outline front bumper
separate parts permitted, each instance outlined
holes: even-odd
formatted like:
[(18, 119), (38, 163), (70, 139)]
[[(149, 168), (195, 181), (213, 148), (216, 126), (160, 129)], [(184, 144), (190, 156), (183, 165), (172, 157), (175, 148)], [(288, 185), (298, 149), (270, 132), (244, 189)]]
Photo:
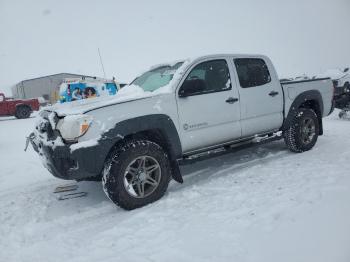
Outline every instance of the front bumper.
[(48, 141), (46, 140), (38, 134), (32, 133), (29, 137), (32, 147), (40, 156), (44, 165), (52, 175), (58, 178), (69, 180), (80, 180), (97, 179), (101, 174), (109, 149), (108, 147), (104, 147), (103, 143), (89, 147), (81, 148), (71, 151), (69, 144), (59, 145), (55, 145), (53, 141)]

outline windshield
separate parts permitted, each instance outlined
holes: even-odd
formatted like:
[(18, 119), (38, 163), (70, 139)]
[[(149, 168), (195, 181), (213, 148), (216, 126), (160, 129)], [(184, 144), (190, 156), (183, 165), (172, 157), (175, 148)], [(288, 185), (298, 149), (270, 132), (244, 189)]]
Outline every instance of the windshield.
[(183, 63), (184, 62), (179, 62), (174, 65), (163, 65), (146, 72), (134, 80), (134, 81), (130, 84), (139, 86), (145, 91), (149, 91), (151, 92), (156, 90), (170, 83), (176, 71)]

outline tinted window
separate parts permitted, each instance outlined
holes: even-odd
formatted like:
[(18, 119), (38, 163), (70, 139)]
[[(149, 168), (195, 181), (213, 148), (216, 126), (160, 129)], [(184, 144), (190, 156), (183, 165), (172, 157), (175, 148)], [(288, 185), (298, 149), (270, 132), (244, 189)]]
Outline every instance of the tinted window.
[(215, 60), (201, 63), (194, 67), (187, 77), (179, 91), (187, 89), (187, 95), (193, 95), (228, 90), (231, 88), (231, 84), (228, 66), (225, 60)]
[(260, 86), (265, 84), (271, 82), (271, 77), (268, 68), (266, 64), (263, 59), (257, 59), (246, 58), (242, 59), (235, 59), (234, 61), (236, 68), (240, 84), (242, 88), (247, 88), (256, 86)]

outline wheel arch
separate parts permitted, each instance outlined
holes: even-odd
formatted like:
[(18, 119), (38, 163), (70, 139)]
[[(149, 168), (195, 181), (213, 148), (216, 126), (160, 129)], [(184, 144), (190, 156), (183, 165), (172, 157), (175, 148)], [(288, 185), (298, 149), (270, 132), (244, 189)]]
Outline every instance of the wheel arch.
[(323, 100), (321, 94), (318, 90), (310, 90), (302, 93), (297, 96), (290, 107), (289, 111), (285, 120), (282, 127), (282, 131), (283, 131), (287, 130), (290, 126), (292, 122), (294, 117), (297, 113), (300, 108), (308, 108), (314, 110), (317, 116), (319, 125), (319, 135), (323, 135), (323, 127), (322, 118), (324, 109), (323, 106)]
[(30, 105), (23, 103), (19, 103), (15, 105), (16, 110), (21, 107), (26, 107), (30, 109), (32, 111), (33, 111)]
[(172, 168), (172, 175), (175, 180), (181, 183), (183, 182), (179, 167), (178, 166), (177, 159), (181, 158), (182, 154), (182, 149), (180, 139), (174, 123), (170, 117), (164, 114), (154, 114), (134, 118), (122, 121), (116, 124), (114, 128), (111, 129), (102, 135), (102, 140), (108, 148), (107, 152), (106, 159), (110, 157), (111, 153), (115, 150), (115, 148), (123, 145), (127, 141), (138, 139), (146, 139), (156, 143), (163, 147), (166, 152), (167, 152), (170, 159), (170, 163)]

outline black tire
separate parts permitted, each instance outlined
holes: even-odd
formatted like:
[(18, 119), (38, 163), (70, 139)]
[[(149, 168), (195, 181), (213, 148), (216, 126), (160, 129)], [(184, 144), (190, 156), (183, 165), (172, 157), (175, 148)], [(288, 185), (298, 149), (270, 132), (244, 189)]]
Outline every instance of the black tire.
[[(171, 176), (171, 172), (169, 160), (167, 155), (164, 151), (161, 146), (153, 142), (145, 140), (131, 140), (120, 146), (115, 149), (107, 160), (103, 171), (102, 182), (104, 190), (109, 199), (122, 208), (130, 210), (144, 206), (153, 202), (161, 198), (166, 192)], [(151, 189), (151, 185), (147, 183), (148, 175), (146, 174), (146, 179), (142, 182), (140, 178), (141, 176), (139, 167), (132, 167), (133, 163), (138, 165), (141, 158), (146, 157), (146, 161), (154, 161), (159, 167), (158, 176), (154, 175), (153, 180), (157, 180), (158, 185)], [(138, 183), (143, 183), (143, 192), (145, 196), (139, 196), (140, 191), (138, 191), (140, 185)], [(138, 175), (131, 175), (126, 171), (130, 168), (135, 170), (134, 171)], [(129, 192), (134, 191), (134, 196)], [(127, 187), (124, 183), (130, 183)], [(134, 186), (130, 184), (136, 183)], [(133, 178), (128, 178), (129, 175)], [(133, 180), (128, 182), (128, 179)], [(148, 189), (148, 195), (146, 195)]]
[(19, 119), (22, 119), (29, 118), (29, 117), (31, 113), (31, 108), (30, 108), (27, 106), (18, 106), (16, 109), (15, 117)]
[(314, 110), (305, 108), (300, 108), (294, 117), (290, 126), (284, 133), (284, 139), (287, 146), (292, 152), (300, 153), (312, 149), (316, 142), (319, 134), (319, 125), (318, 118)]
[(347, 113), (343, 110), (341, 111), (340, 111), (338, 115), (340, 119), (341, 119), (345, 118), (346, 114)]

